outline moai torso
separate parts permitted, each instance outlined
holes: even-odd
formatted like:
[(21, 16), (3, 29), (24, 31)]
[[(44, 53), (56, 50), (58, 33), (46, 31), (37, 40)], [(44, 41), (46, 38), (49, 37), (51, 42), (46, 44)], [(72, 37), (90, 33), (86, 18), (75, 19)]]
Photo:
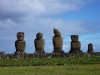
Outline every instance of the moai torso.
[(71, 53), (76, 52), (74, 53), (79, 52), (80, 52), (81, 46), (81, 44), (78, 40), (78, 35), (71, 35), (71, 41), (72, 39), (71, 44)]
[(40, 33), (36, 34), (36, 39), (34, 40), (35, 50), (38, 51), (44, 51), (44, 46), (45, 42), (43, 38), (42, 40), (43, 34), (39, 32)]
[(93, 46), (93, 44), (91, 43), (89, 44), (88, 45), (88, 53), (94, 53)]
[(17, 51), (24, 51), (25, 50), (26, 42), (24, 41), (15, 41), (16, 52)]
[(61, 33), (56, 29), (54, 29), (54, 33), (55, 35), (52, 40), (53, 40), (54, 51), (62, 51), (63, 41), (62, 36), (61, 38)]
[(80, 42), (78, 41), (76, 42), (71, 42), (71, 50), (80, 50), (81, 46)]
[(17, 35), (17, 40), (15, 41), (15, 45), (16, 51), (25, 51), (26, 43), (24, 40), (24, 32), (18, 32)]

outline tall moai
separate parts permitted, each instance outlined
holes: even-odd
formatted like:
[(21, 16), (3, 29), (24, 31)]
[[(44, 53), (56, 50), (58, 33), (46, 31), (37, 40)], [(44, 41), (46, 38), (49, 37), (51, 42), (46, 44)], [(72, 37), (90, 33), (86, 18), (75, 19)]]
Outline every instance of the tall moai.
[(81, 44), (78, 40), (78, 35), (71, 35), (71, 41), (72, 39), (71, 43), (71, 47), (69, 53), (81, 53), (83, 51), (79, 49), (81, 49)]
[(34, 40), (35, 52), (38, 53), (45, 53), (44, 48), (45, 42), (43, 38), (43, 34), (40, 32), (39, 31), (36, 35), (36, 39)]
[(93, 44), (91, 43), (88, 44), (88, 49), (87, 53), (94, 53), (93, 46)]
[(17, 40), (15, 42), (15, 46), (16, 50), (15, 54), (21, 54), (25, 53), (26, 42), (24, 40), (24, 32), (18, 32), (16, 36), (17, 36)]
[(52, 52), (63, 53), (65, 52), (62, 50), (63, 44), (63, 38), (62, 40), (61, 33), (58, 31), (59, 30), (54, 28), (54, 36), (52, 40), (53, 42), (54, 51)]

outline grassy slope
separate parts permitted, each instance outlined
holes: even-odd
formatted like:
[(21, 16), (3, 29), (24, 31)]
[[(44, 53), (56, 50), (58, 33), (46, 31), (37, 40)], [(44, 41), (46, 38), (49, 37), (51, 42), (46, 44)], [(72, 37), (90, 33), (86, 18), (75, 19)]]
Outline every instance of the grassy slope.
[[(100, 64), (90, 64), (88, 65), (72, 65), (58, 66), (19, 66), (5, 67), (0, 67), (0, 75), (100, 75)], [(40, 69), (37, 68), (40, 67)]]

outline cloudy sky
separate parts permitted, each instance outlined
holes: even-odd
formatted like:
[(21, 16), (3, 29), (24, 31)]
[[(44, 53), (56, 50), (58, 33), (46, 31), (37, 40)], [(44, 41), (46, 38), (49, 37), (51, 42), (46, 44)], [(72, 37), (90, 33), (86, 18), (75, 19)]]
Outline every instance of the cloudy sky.
[(36, 38), (36, 34), (39, 32), (43, 33), (43, 37), (45, 41), (45, 52), (52, 52), (53, 50), (52, 37), (54, 36), (53, 29), (53, 28), (57, 28), (60, 31), (63, 38), (63, 49), (65, 52), (69, 52), (70, 48), (70, 41), (71, 43), (70, 35), (77, 34), (75, 35), (79, 35), (79, 40), (81, 43), (81, 49), (83, 52), (87, 52), (88, 45), (89, 43), (93, 43), (95, 52), (100, 52), (100, 0), (0, 0), (0, 51), (4, 51), (7, 53), (14, 53), (15, 51), (15, 41), (17, 40), (16, 35), (17, 32), (24, 32), (25, 34), (25, 39), (27, 46), (26, 44), (26, 49), (25, 49), (27, 53), (34, 53), (35, 50), (34, 45), (34, 39)]

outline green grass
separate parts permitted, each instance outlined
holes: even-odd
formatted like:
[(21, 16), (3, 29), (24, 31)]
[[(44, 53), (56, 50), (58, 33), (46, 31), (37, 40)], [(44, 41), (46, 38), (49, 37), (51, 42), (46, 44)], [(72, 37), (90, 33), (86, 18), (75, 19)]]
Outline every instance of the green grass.
[[(0, 67), (0, 75), (100, 75), (100, 64), (90, 64), (88, 65), (71, 65), (57, 66), (16, 66), (4, 67)], [(40, 69), (37, 68), (40, 67)]]
[(100, 64), (100, 57), (78, 57), (76, 58), (31, 58), (19, 59), (15, 58), (17, 59), (0, 59), (0, 66), (6, 66), (13, 65), (11, 66), (17, 65), (21, 65), (19, 66), (26, 65), (30, 65), (28, 66), (35, 65), (46, 65), (46, 66), (50, 65), (48, 66), (57, 65), (71, 64), (92, 64), (97, 63), (95, 64)]

